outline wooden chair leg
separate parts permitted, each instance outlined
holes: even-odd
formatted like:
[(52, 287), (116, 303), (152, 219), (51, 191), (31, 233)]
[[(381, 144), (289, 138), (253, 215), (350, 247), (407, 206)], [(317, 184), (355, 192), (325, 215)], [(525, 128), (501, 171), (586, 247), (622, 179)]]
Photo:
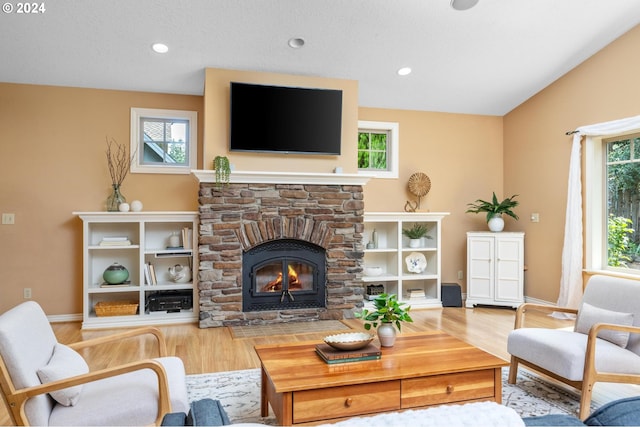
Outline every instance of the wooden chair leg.
[(516, 384), (517, 373), (518, 369), (518, 360), (515, 356), (511, 356), (510, 369), (509, 367), (508, 382), (510, 384)]
[(581, 394), (579, 414), (579, 418), (584, 421), (590, 414), (590, 406), (592, 397), (593, 383), (588, 383), (584, 382), (582, 387)]

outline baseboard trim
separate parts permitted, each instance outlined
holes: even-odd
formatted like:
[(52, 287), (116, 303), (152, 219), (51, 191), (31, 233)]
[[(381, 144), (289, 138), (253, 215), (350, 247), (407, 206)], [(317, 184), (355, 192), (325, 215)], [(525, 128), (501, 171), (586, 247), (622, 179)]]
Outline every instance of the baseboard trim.
[(47, 320), (48, 319), (50, 323), (56, 323), (69, 322), (82, 321), (82, 314), (66, 314), (62, 315), (51, 315), (47, 316)]

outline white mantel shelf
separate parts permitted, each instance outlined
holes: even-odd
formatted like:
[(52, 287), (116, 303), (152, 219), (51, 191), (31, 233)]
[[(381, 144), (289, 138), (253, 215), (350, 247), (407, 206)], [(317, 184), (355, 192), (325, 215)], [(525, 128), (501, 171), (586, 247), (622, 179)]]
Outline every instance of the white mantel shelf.
[[(230, 177), (230, 183), (239, 183), (243, 184), (250, 183), (279, 184), (305, 184), (328, 185), (364, 185), (369, 181), (371, 177), (355, 174), (331, 173), (286, 172), (252, 171), (232, 171)], [(191, 170), (192, 174), (202, 183), (215, 183), (215, 170)]]

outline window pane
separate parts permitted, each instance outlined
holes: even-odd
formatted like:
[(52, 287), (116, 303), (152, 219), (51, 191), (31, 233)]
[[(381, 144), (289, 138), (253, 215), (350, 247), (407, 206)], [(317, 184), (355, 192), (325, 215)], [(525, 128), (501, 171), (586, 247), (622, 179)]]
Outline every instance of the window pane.
[(187, 165), (188, 161), (187, 143), (189, 128), (187, 120), (152, 118), (145, 118), (141, 118), (142, 144), (143, 155), (142, 156), (142, 164), (151, 165), (167, 165), (182, 166)]
[(388, 136), (387, 132), (381, 132), (361, 131), (358, 135), (358, 169), (379, 170), (388, 170), (387, 157), (388, 143), (387, 145)]
[(608, 245), (607, 264), (612, 267), (640, 270), (640, 236), (637, 229), (640, 206), (640, 162), (631, 158), (631, 150), (636, 151), (630, 140), (621, 140), (607, 143), (607, 220), (607, 241)]
[(368, 133), (361, 133), (363, 132), (359, 133), (358, 146), (358, 150), (364, 150), (369, 149), (370, 143), (370, 134)]
[(371, 139), (371, 148), (375, 150), (382, 150), (386, 151), (386, 145), (387, 135), (385, 134), (372, 134)]

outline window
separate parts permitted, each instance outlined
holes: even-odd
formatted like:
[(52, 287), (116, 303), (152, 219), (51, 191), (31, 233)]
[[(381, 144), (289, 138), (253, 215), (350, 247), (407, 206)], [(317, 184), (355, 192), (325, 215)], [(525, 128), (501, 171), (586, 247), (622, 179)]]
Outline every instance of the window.
[(358, 173), (380, 178), (398, 178), (399, 150), (399, 123), (367, 121), (358, 121)]
[(640, 275), (640, 133), (635, 133), (609, 138), (594, 138), (592, 146), (586, 148), (587, 160), (586, 211), (587, 269), (607, 270)]
[(196, 168), (197, 150), (197, 113), (189, 111), (131, 108), (131, 144), (130, 148), (134, 158), (131, 167), (131, 173), (187, 173)]

